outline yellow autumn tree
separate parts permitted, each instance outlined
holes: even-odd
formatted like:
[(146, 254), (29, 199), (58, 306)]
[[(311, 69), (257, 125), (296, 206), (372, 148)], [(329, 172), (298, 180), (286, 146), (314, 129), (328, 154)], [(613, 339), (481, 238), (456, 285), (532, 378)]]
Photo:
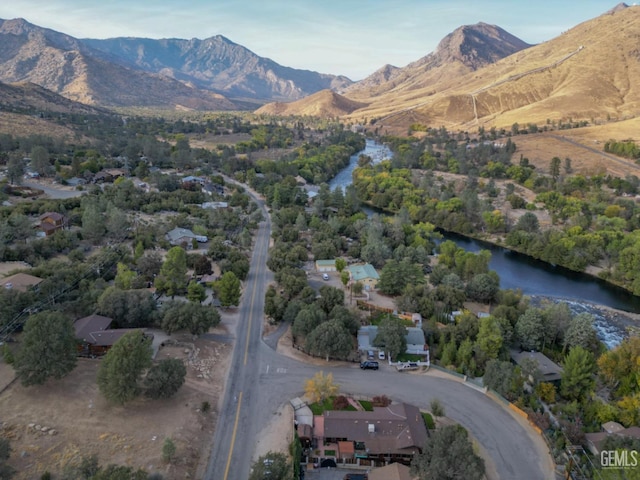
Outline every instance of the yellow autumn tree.
[(305, 384), (305, 395), (309, 398), (312, 403), (321, 402), (328, 398), (337, 394), (339, 390), (339, 385), (335, 384), (333, 380), (333, 375), (329, 372), (326, 376), (322, 370), (313, 376), (312, 378), (307, 380)]

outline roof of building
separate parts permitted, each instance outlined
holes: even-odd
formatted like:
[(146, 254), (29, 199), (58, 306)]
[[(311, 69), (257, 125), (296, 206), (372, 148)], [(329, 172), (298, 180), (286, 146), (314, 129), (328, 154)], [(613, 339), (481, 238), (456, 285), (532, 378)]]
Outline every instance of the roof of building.
[(29, 288), (38, 285), (44, 280), (35, 276), (23, 273), (18, 273), (2, 279), (0, 279), (0, 286), (1, 286), (7, 289), (12, 289), (21, 292), (26, 292)]
[(194, 233), (189, 229), (181, 228), (175, 228), (166, 234), (170, 242), (171, 241), (178, 241), (178, 240), (186, 237), (189, 238), (195, 238), (199, 236)]
[(111, 318), (95, 314), (93, 314), (79, 319), (74, 322), (74, 326), (76, 337), (86, 342), (93, 343), (94, 339), (91, 335), (93, 332), (106, 331), (112, 322)]
[(350, 273), (353, 280), (358, 281), (370, 278), (378, 280), (380, 278), (379, 275), (375, 269), (371, 264), (367, 263), (362, 265), (351, 265), (347, 267)]
[(427, 439), (427, 430), (419, 409), (415, 406), (404, 403), (390, 405), (386, 407), (374, 407), (372, 411), (325, 411), (323, 415), (324, 421), (324, 438), (345, 438), (351, 441), (364, 442), (370, 454), (387, 453), (394, 453), (412, 448), (423, 448)]
[(626, 428), (618, 422), (610, 421), (602, 424), (602, 429), (606, 432), (611, 433), (615, 433), (623, 430)]
[(334, 259), (330, 259), (332, 260), (316, 260), (316, 265), (321, 266), (335, 266), (336, 260)]
[(368, 475), (368, 480), (410, 480), (412, 479), (409, 466), (398, 463), (394, 463), (381, 467), (372, 469)]
[(119, 339), (127, 333), (140, 330), (135, 328), (128, 328), (126, 329), (112, 329), (101, 331), (94, 332), (90, 333), (89, 338), (87, 341), (89, 343), (96, 346), (111, 346), (115, 344)]
[(55, 212), (47, 212), (39, 216), (40, 221), (42, 221), (46, 219), (49, 219), (55, 222), (59, 222), (64, 220), (64, 216), (62, 214)]
[(407, 332), (405, 336), (407, 344), (416, 345), (422, 345), (426, 344), (423, 328), (411, 327), (407, 327), (406, 330)]
[(201, 204), (201, 208), (205, 209), (210, 208), (208, 209), (228, 208), (228, 202), (218, 201), (214, 202), (205, 202)]
[(510, 355), (513, 360), (516, 364), (521, 365), (521, 362), (526, 359), (532, 359), (536, 361), (539, 369), (543, 376), (545, 381), (559, 380), (563, 371), (562, 367), (553, 362), (553, 361), (540, 352), (535, 352), (511, 350)]

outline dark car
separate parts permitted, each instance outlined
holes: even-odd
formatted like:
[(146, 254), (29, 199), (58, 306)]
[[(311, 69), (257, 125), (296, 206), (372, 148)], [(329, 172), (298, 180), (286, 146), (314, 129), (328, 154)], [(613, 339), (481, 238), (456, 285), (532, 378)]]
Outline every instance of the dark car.
[(378, 362), (376, 361), (365, 361), (360, 363), (360, 368), (363, 369), (369, 369), (378, 370), (379, 366)]

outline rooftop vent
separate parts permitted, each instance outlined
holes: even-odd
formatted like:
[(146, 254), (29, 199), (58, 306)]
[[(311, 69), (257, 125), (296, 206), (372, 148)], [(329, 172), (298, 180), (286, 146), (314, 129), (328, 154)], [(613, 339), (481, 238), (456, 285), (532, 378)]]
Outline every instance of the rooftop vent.
[(371, 433), (375, 433), (375, 425), (373, 424), (368, 424), (368, 432)]

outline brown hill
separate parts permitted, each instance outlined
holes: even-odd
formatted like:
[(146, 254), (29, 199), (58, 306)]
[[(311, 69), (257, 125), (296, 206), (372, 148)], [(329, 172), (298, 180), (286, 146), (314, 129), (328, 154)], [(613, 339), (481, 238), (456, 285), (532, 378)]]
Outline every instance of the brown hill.
[(148, 107), (225, 110), (236, 109), (235, 105), (221, 95), (190, 87), (174, 79), (117, 64), (110, 60), (107, 55), (84, 45), (79, 40), (55, 31), (35, 26), (22, 19), (0, 20), (0, 81), (8, 83), (19, 82), (31, 82), (78, 102), (109, 107), (141, 106)]
[(523, 125), (529, 123), (544, 124), (548, 121), (621, 119), (637, 115), (640, 109), (640, 56), (638, 41), (640, 36), (640, 7), (619, 8), (577, 26), (552, 40), (511, 55), (493, 64), (462, 76), (444, 76), (431, 86), (410, 90), (397, 88), (369, 100), (369, 106), (350, 115), (354, 121), (366, 117), (377, 117), (380, 125), (392, 130), (405, 131), (407, 126), (413, 123), (464, 129), (485, 126), (509, 127), (515, 123)]
[(430, 87), (477, 70), (512, 54), (531, 46), (497, 26), (481, 23), (473, 25), (461, 26), (441, 40), (435, 51), (416, 61), (402, 68), (386, 66), (365, 79), (356, 83), (344, 90), (345, 94), (354, 99), (365, 100), (391, 92), (395, 96), (418, 89)]
[(324, 90), (297, 101), (289, 103), (276, 102), (267, 104), (255, 111), (256, 114), (262, 114), (288, 116), (288, 115), (301, 116), (334, 117), (347, 115), (358, 109), (366, 107), (366, 103), (351, 100), (330, 90)]

